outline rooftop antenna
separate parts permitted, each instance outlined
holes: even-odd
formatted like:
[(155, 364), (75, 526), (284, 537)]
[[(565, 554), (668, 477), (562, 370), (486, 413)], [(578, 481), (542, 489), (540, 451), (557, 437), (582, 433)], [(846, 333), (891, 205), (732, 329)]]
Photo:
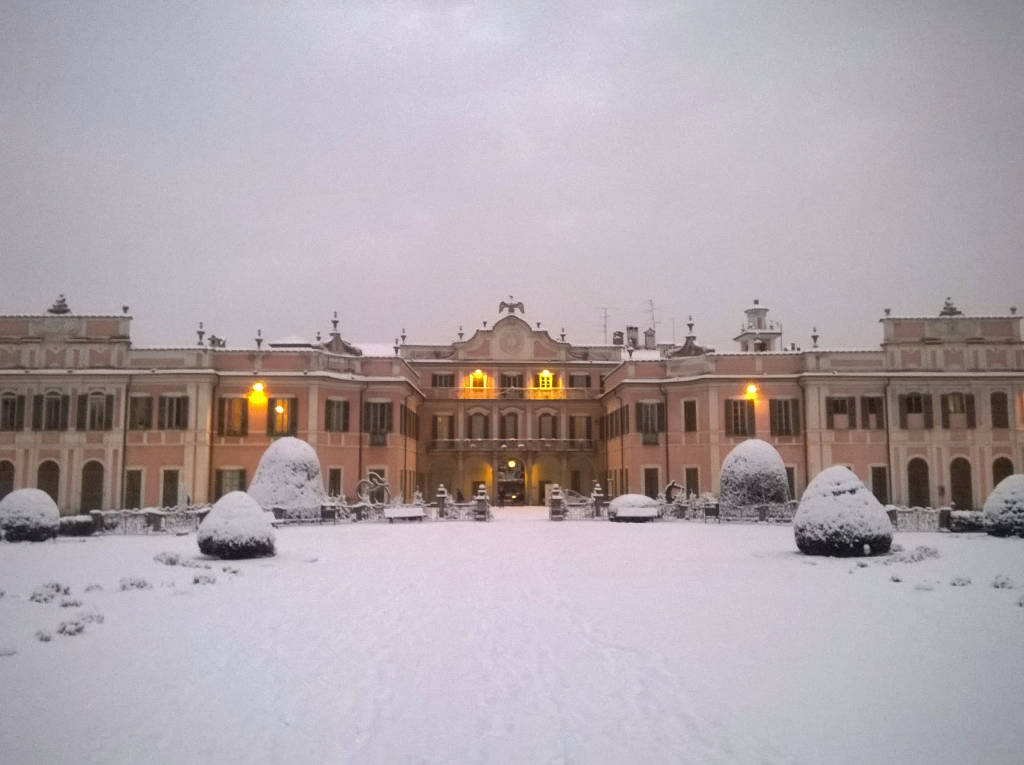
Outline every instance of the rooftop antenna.
[(617, 310), (616, 307), (608, 306), (602, 306), (597, 308), (601, 312), (603, 331), (603, 344), (607, 345), (608, 341), (608, 328), (609, 310)]

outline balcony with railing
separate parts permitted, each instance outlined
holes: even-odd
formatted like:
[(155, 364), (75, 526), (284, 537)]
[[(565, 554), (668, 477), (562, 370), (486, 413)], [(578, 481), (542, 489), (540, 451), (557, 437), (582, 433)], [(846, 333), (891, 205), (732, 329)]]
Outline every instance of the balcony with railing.
[(446, 400), (459, 399), (507, 400), (593, 400), (598, 398), (599, 391), (588, 388), (544, 388), (476, 387), (466, 386), (464, 387), (437, 387), (429, 388), (429, 398)]
[(550, 452), (579, 451), (592, 451), (596, 448), (594, 439), (565, 438), (532, 438), (526, 439), (504, 438), (466, 438), (464, 439), (434, 439), (429, 442), (429, 448), (434, 451), (470, 451), (483, 452), (487, 451)]

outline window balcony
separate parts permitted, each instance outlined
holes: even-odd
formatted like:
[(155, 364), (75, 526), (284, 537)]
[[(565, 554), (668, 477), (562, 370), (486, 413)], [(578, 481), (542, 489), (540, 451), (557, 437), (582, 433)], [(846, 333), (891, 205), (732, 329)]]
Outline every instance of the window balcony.
[(555, 388), (551, 389), (533, 388), (511, 388), (489, 387), (482, 388), (470, 387), (453, 388), (445, 387), (434, 387), (429, 389), (428, 398), (446, 400), (465, 399), (504, 400), (595, 400), (600, 396), (599, 391), (586, 388)]

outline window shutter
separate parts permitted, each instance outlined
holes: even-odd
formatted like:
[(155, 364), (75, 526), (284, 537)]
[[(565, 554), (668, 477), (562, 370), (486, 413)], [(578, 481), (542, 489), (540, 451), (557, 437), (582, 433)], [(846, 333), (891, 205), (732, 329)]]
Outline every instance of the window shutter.
[(856, 427), (857, 418), (856, 415), (856, 397), (852, 396), (847, 396), (848, 428), (852, 430)]
[(860, 402), (861, 424), (861, 429), (869, 429), (868, 398), (866, 397), (861, 397)]
[(60, 421), (60, 430), (67, 430), (69, 426), (70, 398), (70, 395), (66, 394), (61, 396)]
[(86, 394), (78, 394), (77, 401), (76, 429), (80, 431), (87, 429), (87, 412), (88, 398)]
[(161, 395), (158, 399), (158, 407), (157, 420), (158, 428), (162, 430), (167, 427), (167, 415), (166, 417), (167, 409), (167, 398)]
[(534, 375), (533, 376), (533, 387), (535, 388), (539, 388), (540, 386), (540, 377), (539, 373)]
[(940, 399), (941, 428), (945, 429), (949, 429), (949, 394), (941, 394)]
[(270, 436), (274, 436), (274, 416), (275, 414), (274, 409), (277, 404), (277, 399), (271, 398), (268, 401), (266, 412), (267, 412), (266, 419), (266, 435)]
[(830, 430), (834, 429), (834, 423), (833, 398), (826, 398), (826, 428)]
[(991, 418), (992, 428), (1009, 428), (1008, 405), (1008, 400), (1006, 394), (1002, 392), (993, 392), (990, 397)]
[(779, 401), (774, 399), (770, 399), (769, 402), (770, 426), (770, 434), (777, 437), (779, 429), (778, 425), (779, 415)]
[(574, 417), (570, 416), (568, 424), (568, 435), (569, 439), (573, 439), (577, 438), (576, 429), (576, 423)]
[(297, 432), (298, 416), (298, 398), (290, 398), (287, 410), (288, 414), (287, 431), (288, 435), (294, 436)]
[(16, 430), (23, 430), (25, 421), (25, 413), (26, 399), (25, 395), (19, 395), (16, 397), (15, 412), (15, 421), (14, 425)]
[(247, 489), (247, 477), (245, 468), (239, 471), (240, 474), (241, 490), (244, 491)]
[(664, 402), (657, 403), (658, 432), (667, 432), (667, 423), (665, 406)]
[(965, 394), (966, 413), (967, 427), (971, 429), (976, 428), (976, 414), (974, 396), (972, 393)]
[(214, 493), (215, 501), (223, 496), (223, 470), (219, 469), (215, 471), (214, 488)]
[(181, 429), (187, 429), (189, 418), (189, 406), (190, 400), (187, 396), (180, 399), (181, 404), (179, 410), (179, 419), (175, 426)]
[(591, 417), (587, 416), (585, 420), (585, 438), (588, 440), (592, 439), (592, 430)]
[(887, 398), (883, 397), (879, 397), (876, 399), (877, 403), (877, 424), (879, 429), (885, 429), (887, 426)]
[(503, 439), (507, 438), (507, 432), (505, 419), (505, 415), (499, 415), (499, 438)]
[(923, 401), (924, 419), (924, 427), (927, 429), (933, 429), (933, 413), (932, 394), (923, 394), (922, 397)]
[(801, 434), (801, 428), (799, 399), (791, 399), (790, 402), (792, 425), (792, 435), (796, 436)]
[(40, 394), (35, 394), (33, 397), (33, 405), (32, 426), (33, 430), (42, 430), (43, 426), (43, 406), (44, 396)]
[(113, 430), (114, 408), (114, 395), (108, 393), (105, 398), (105, 422), (104, 420), (105, 430)]
[(734, 400), (726, 400), (725, 403), (724, 413), (725, 417), (725, 429), (726, 435), (730, 436), (735, 435), (734, 422), (734, 411), (736, 404)]
[(145, 417), (145, 426), (147, 430), (152, 428), (153, 422), (153, 399), (151, 396), (146, 398), (144, 407)]
[(349, 403), (346, 399), (346, 401), (341, 402), (342, 410), (342, 432), (348, 432), (349, 428)]
[[(226, 425), (226, 413), (228, 405), (228, 400), (224, 398), (218, 398), (217, 417), (217, 434), (221, 436), (225, 435)], [(215, 494), (219, 495), (219, 491), (215, 490)]]
[(438, 432), (438, 417), (434, 415), (431, 419), (431, 436), (432, 440), (438, 440), (439, 437)]
[(385, 407), (385, 421), (383, 430), (388, 433), (393, 432), (393, 402), (388, 402)]
[(908, 422), (907, 417), (908, 413), (907, 396), (906, 394), (898, 394), (899, 425), (900, 429), (907, 429)]
[(745, 400), (743, 403), (745, 404), (746, 416), (746, 430), (745, 435), (752, 437), (755, 435), (756, 431), (755, 413), (754, 402), (751, 400)]

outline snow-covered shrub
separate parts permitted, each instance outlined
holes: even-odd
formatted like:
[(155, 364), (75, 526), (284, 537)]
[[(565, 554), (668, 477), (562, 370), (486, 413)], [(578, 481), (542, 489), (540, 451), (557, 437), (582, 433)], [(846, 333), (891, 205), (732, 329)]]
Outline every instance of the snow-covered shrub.
[(1007, 536), (1015, 535), (1024, 537), (1024, 474), (1014, 474), (1003, 479), (994, 489), (987, 499), (983, 507), (986, 529), (990, 535)]
[(87, 515), (75, 515), (73, 516), (64, 516), (59, 519), (59, 534), (65, 536), (85, 536), (93, 534), (95, 530), (95, 524), (91, 516)]
[(170, 566), (175, 566), (179, 565), (181, 558), (179, 554), (175, 552), (163, 551), (154, 556), (153, 561)]
[(971, 578), (966, 576), (956, 576), (951, 580), (950, 584), (954, 587), (961, 587), (970, 585), (972, 582)]
[(842, 466), (832, 466), (822, 471), (806, 488), (793, 521), (795, 538), (798, 548), (806, 554), (848, 556), (886, 553), (892, 544), (892, 525), (883, 507), (851, 470)]
[(326, 497), (322, 479), (320, 462), (314, 449), (307, 442), (291, 437), (284, 437), (273, 442), (262, 455), (248, 492), (264, 511), (270, 511), (274, 508), (282, 508), (287, 518), (319, 518), (321, 505)]
[(984, 530), (984, 514), (980, 511), (959, 511), (955, 510), (951, 512), (950, 526), (950, 530), (954, 532), (972, 532)]
[(992, 583), (992, 587), (998, 589), (1014, 589), (1014, 581), (1005, 575), (1000, 574), (996, 575)]
[(61, 608), (79, 607), (82, 605), (82, 601), (76, 598), (67, 597), (61, 600), (59, 604)]
[(199, 527), (197, 534), (199, 549), (204, 554), (227, 559), (249, 558), (275, 555), (275, 534), (270, 515), (263, 510), (254, 498), (242, 491), (233, 491), (219, 499)]
[(80, 634), (85, 631), (85, 624), (79, 620), (71, 620), (67, 621), (62, 621), (57, 628), (58, 633), (68, 636), (72, 636)]
[(122, 591), (152, 589), (152, 585), (146, 579), (135, 577), (126, 577), (119, 580), (119, 589)]
[(30, 601), (38, 603), (50, 603), (57, 595), (69, 595), (70, 591), (68, 586), (55, 581), (52, 581), (35, 588), (29, 597)]
[(26, 488), (13, 491), (0, 500), (0, 532), (7, 541), (43, 541), (57, 536), (60, 523), (60, 516), (58, 508), (50, 496), (44, 491), (33, 488)]
[(722, 463), (720, 478), (720, 504), (726, 507), (744, 507), (763, 504), (785, 503), (789, 498), (787, 476), (782, 458), (773, 446), (759, 439), (748, 439), (734, 447)]
[(193, 575), (193, 579), (192, 583), (195, 585), (206, 585), (215, 584), (217, 580), (215, 576), (202, 574)]
[(610, 502), (608, 512), (608, 519), (614, 521), (644, 521), (653, 519), (659, 515), (662, 503), (645, 495), (635, 494), (625, 494), (617, 497)]

